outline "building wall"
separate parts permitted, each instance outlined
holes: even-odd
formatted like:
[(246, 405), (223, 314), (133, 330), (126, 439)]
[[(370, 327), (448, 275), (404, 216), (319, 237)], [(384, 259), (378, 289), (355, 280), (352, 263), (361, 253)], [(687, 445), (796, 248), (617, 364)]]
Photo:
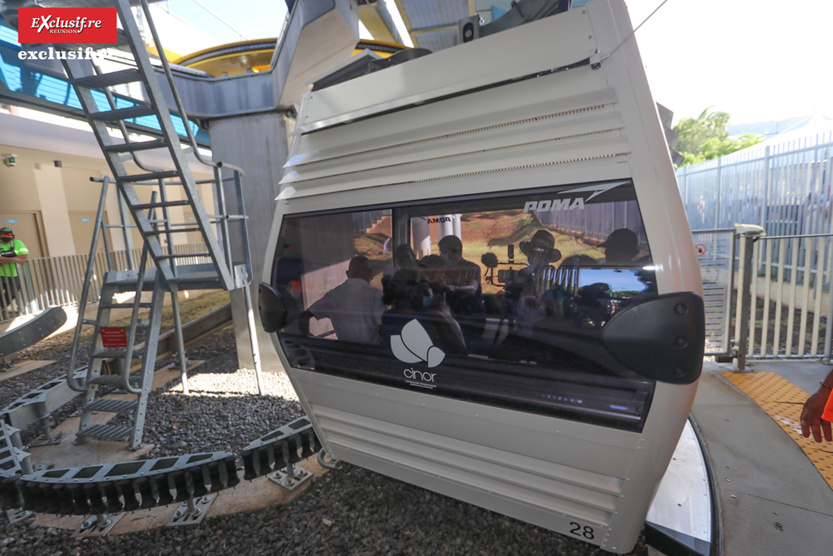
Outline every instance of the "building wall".
[[(16, 235), (28, 245), (33, 256), (60, 256), (89, 252), (94, 220), (101, 193), (101, 183), (91, 182), (89, 178), (99, 178), (112, 175), (92, 132), (83, 128), (84, 123), (74, 123), (72, 127), (0, 113), (0, 156), (15, 155), (16, 163), (12, 168), (0, 163), (0, 226), (8, 225), (14, 229), (16, 223), (28, 238), (15, 231)], [(110, 184), (105, 211), (105, 221), (118, 224), (120, 220), (115, 184)], [(124, 249), (124, 241), (119, 230), (109, 230), (112, 249)], [(213, 213), (213, 195), (210, 186), (200, 186), (209, 213)], [(196, 179), (205, 179), (212, 176), (203, 166), (194, 164), (191, 169)], [(164, 167), (164, 162), (147, 155), (144, 163), (158, 167)], [(150, 201), (151, 187), (139, 188), (139, 198)], [(140, 235), (133, 229), (134, 247), (141, 247)], [(181, 242), (195, 241), (193, 237), (181, 235), (174, 240)]]

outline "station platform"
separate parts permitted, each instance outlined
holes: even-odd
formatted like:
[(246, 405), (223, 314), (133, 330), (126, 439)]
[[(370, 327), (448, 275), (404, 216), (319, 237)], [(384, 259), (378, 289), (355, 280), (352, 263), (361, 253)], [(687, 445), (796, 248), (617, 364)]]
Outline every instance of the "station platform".
[(818, 362), (762, 361), (752, 363), (748, 372), (732, 372), (731, 365), (706, 362), (692, 412), (693, 420), (702, 438), (712, 470), (719, 512), (714, 525), (720, 532), (714, 537), (720, 539), (716, 553), (728, 556), (802, 554), (831, 554), (833, 538), (833, 443), (818, 444), (800, 435), (799, 417), (803, 403), (830, 371), (830, 366)]

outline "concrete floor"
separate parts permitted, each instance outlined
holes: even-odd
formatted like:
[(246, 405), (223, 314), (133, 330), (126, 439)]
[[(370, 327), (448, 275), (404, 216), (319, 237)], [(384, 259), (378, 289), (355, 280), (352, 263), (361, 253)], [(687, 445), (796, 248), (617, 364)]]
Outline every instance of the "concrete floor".
[[(718, 523), (721, 544), (717, 553), (729, 556), (762, 555), (782, 556), (786, 554), (821, 555), (833, 554), (833, 491), (805, 454), (771, 417), (723, 377), (721, 372), (730, 371), (732, 366), (708, 362), (704, 366), (703, 374), (692, 412), (692, 416), (702, 435), (714, 473), (720, 512)], [(751, 372), (774, 372), (805, 390), (814, 391), (831, 368), (827, 364), (803, 362), (754, 362)], [(824, 447), (833, 453), (833, 443)]]

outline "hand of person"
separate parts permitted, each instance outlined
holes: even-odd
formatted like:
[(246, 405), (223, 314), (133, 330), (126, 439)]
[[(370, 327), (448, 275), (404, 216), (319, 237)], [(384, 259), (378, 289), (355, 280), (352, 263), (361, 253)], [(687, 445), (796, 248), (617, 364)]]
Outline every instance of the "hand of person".
[(831, 390), (821, 389), (814, 394), (811, 395), (805, 403), (801, 415), (801, 430), (804, 437), (809, 438), (811, 434), (816, 442), (821, 443), (823, 438), (828, 442), (833, 441), (833, 433), (831, 430), (831, 423), (821, 418)]

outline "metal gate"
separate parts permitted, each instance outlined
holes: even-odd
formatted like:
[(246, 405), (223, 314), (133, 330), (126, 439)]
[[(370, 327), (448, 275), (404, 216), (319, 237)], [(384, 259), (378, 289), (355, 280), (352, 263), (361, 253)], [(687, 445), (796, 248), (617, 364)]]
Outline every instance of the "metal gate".
[(729, 355), (733, 352), (730, 337), (730, 328), (732, 321), (732, 307), (735, 249), (735, 228), (716, 230), (696, 231), (692, 233), (702, 277), (704, 301), (706, 316), (706, 355), (723, 356)]
[(833, 314), (833, 298), (830, 294), (830, 279), (833, 268), (833, 234), (786, 235), (769, 237), (742, 232), (740, 224), (738, 230), (728, 229), (691, 232), (699, 257), (707, 315), (706, 355), (733, 356), (739, 369), (743, 369), (746, 359), (830, 359), (832, 329), (828, 325), (829, 315)]

